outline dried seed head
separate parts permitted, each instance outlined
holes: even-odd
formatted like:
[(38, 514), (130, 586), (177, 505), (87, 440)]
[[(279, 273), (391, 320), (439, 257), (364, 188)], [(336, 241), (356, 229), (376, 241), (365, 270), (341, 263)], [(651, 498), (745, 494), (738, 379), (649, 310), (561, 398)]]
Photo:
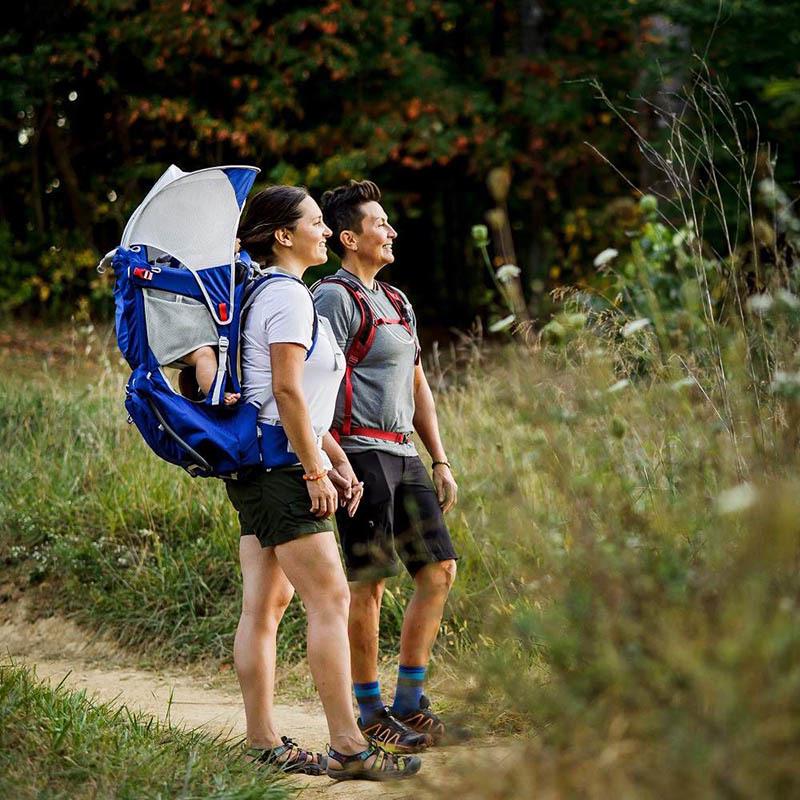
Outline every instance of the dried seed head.
[(498, 230), (503, 228), (507, 223), (507, 217), (505, 213), (502, 209), (496, 208), (497, 209), (492, 209), (486, 213), (486, 218), (493, 229)]
[(507, 166), (492, 169), (489, 174), (487, 180), (487, 185), (494, 200), (499, 205), (505, 202), (509, 192), (511, 180), (511, 169)]

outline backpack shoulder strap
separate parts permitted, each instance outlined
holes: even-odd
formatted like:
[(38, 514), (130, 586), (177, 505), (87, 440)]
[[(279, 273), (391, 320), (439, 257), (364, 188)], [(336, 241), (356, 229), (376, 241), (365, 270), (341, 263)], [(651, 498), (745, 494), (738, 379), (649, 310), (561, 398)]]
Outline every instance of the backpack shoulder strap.
[[(245, 298), (242, 306), (240, 324), (240, 329), (244, 324), (244, 320), (246, 315), (259, 295), (263, 292), (272, 281), (271, 279), (281, 278), (291, 280), (301, 284), (308, 292), (308, 288), (302, 280), (293, 276), (280, 273), (267, 273), (261, 275), (253, 280), (247, 288), (245, 292)], [(313, 321), (312, 326), (312, 340), (311, 345), (306, 354), (305, 360), (308, 360), (312, 354), (316, 345), (318, 337), (319, 321), (318, 315), (312, 298)]]
[(381, 288), (398, 316), (399, 324), (401, 324), (413, 335), (411, 328), (411, 318), (407, 304), (401, 293), (394, 287), (387, 283), (376, 280), (376, 284)]
[(403, 326), (411, 337), (416, 341), (416, 349), (414, 363), (418, 365), (421, 351), (416, 334), (412, 327), (411, 323), (412, 319), (408, 304), (404, 297), (396, 288), (385, 282), (376, 281), (383, 291), (398, 315), (397, 322)]
[(347, 361), (354, 366), (366, 356), (372, 344), (375, 334), (375, 319), (374, 314), (361, 289), (354, 282), (335, 276), (329, 276), (318, 281), (311, 290), (315, 289), (321, 284), (336, 284), (346, 289), (353, 301), (360, 318), (358, 327), (346, 354)]
[(314, 288), (323, 283), (331, 283), (344, 287), (350, 295), (360, 316), (359, 326), (345, 355), (346, 365), (343, 383), (344, 389), (344, 397), (342, 423), (341, 428), (332, 431), (335, 437), (351, 435), (352, 423), (352, 403), (353, 397), (352, 374), (355, 367), (365, 358), (373, 343), (376, 332), (376, 321), (371, 308), (359, 286), (352, 282), (338, 276), (329, 276), (318, 281)]

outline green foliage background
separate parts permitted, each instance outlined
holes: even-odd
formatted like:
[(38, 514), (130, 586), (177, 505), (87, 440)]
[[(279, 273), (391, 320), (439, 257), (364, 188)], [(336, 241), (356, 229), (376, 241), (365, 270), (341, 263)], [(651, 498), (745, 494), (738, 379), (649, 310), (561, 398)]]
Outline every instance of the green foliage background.
[(264, 181), (303, 182), (316, 193), (347, 178), (370, 176), (383, 185), (400, 234), (398, 264), (390, 278), (413, 290), (422, 321), (464, 324), (488, 304), (487, 278), (467, 243), (467, 233), (491, 202), (483, 182), (490, 167), (510, 163), (514, 176), (511, 216), (515, 224), (524, 283), (534, 305), (548, 286), (592, 275), (591, 257), (602, 248), (607, 205), (629, 187), (584, 144), (588, 140), (638, 184), (649, 185), (649, 165), (585, 80), (599, 78), (612, 102), (630, 110), (634, 126), (650, 140), (663, 134), (645, 101), (685, 78), (700, 52), (722, 73), (730, 96), (756, 107), (765, 123), (762, 136), (777, 144), (786, 174), (794, 173), (800, 154), (793, 132), (800, 108), (796, 62), (800, 22), (792, 3), (761, 0), (638, 0), (483, 1), (403, 0), (303, 3), (274, 0), (191, 0), (142, 4), (126, 0), (35, 0), (20, 6), (0, 39), (0, 152), (4, 164), (0, 184), (0, 306), (7, 311), (67, 316), (77, 309), (109, 312), (109, 290), (91, 270), (98, 253), (116, 245), (124, 220), (156, 177), (171, 161), (188, 170), (218, 163), (254, 163), (262, 168)]

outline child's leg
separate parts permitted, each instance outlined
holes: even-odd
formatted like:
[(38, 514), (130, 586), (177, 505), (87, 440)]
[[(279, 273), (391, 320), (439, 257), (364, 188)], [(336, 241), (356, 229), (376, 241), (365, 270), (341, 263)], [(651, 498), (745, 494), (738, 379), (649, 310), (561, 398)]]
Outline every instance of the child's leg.
[[(217, 357), (215, 349), (210, 346), (204, 346), (185, 356), (183, 360), (190, 366), (194, 367), (197, 382), (203, 394), (208, 395), (215, 379), (217, 370)], [(223, 399), (224, 405), (230, 405), (236, 402), (240, 397), (239, 393), (225, 392)]]
[(184, 357), (184, 361), (189, 365), (195, 368), (196, 379), (199, 386), (204, 395), (208, 395), (215, 379), (217, 368), (217, 358), (213, 347), (209, 346), (204, 346), (196, 350)]

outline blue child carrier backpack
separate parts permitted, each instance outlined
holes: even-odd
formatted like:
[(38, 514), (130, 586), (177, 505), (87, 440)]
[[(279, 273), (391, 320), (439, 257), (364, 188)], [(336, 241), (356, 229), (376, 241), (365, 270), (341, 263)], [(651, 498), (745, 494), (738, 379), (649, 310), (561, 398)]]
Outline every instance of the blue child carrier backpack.
[[(219, 167), (185, 173), (173, 165), (165, 172), (127, 223), (120, 246), (106, 256), (114, 270), (115, 326), (118, 345), (132, 371), (126, 387), (125, 405), (130, 423), (134, 423), (151, 449), (160, 457), (185, 469), (193, 477), (236, 478), (243, 470), (294, 463), (290, 451), (278, 455), (264, 450), (256, 406), (241, 400), (231, 407), (222, 404), (225, 392), (241, 393), (239, 361), (239, 335), (243, 314), (255, 298), (273, 279), (293, 277), (256, 270), (245, 252), (235, 256), (236, 231), (244, 202), (259, 170), (248, 166)], [(216, 347), (218, 369), (210, 390), (204, 399), (184, 397), (168, 374), (168, 367), (181, 368), (181, 358), (202, 346)], [(312, 342), (317, 334), (316, 316)]]

